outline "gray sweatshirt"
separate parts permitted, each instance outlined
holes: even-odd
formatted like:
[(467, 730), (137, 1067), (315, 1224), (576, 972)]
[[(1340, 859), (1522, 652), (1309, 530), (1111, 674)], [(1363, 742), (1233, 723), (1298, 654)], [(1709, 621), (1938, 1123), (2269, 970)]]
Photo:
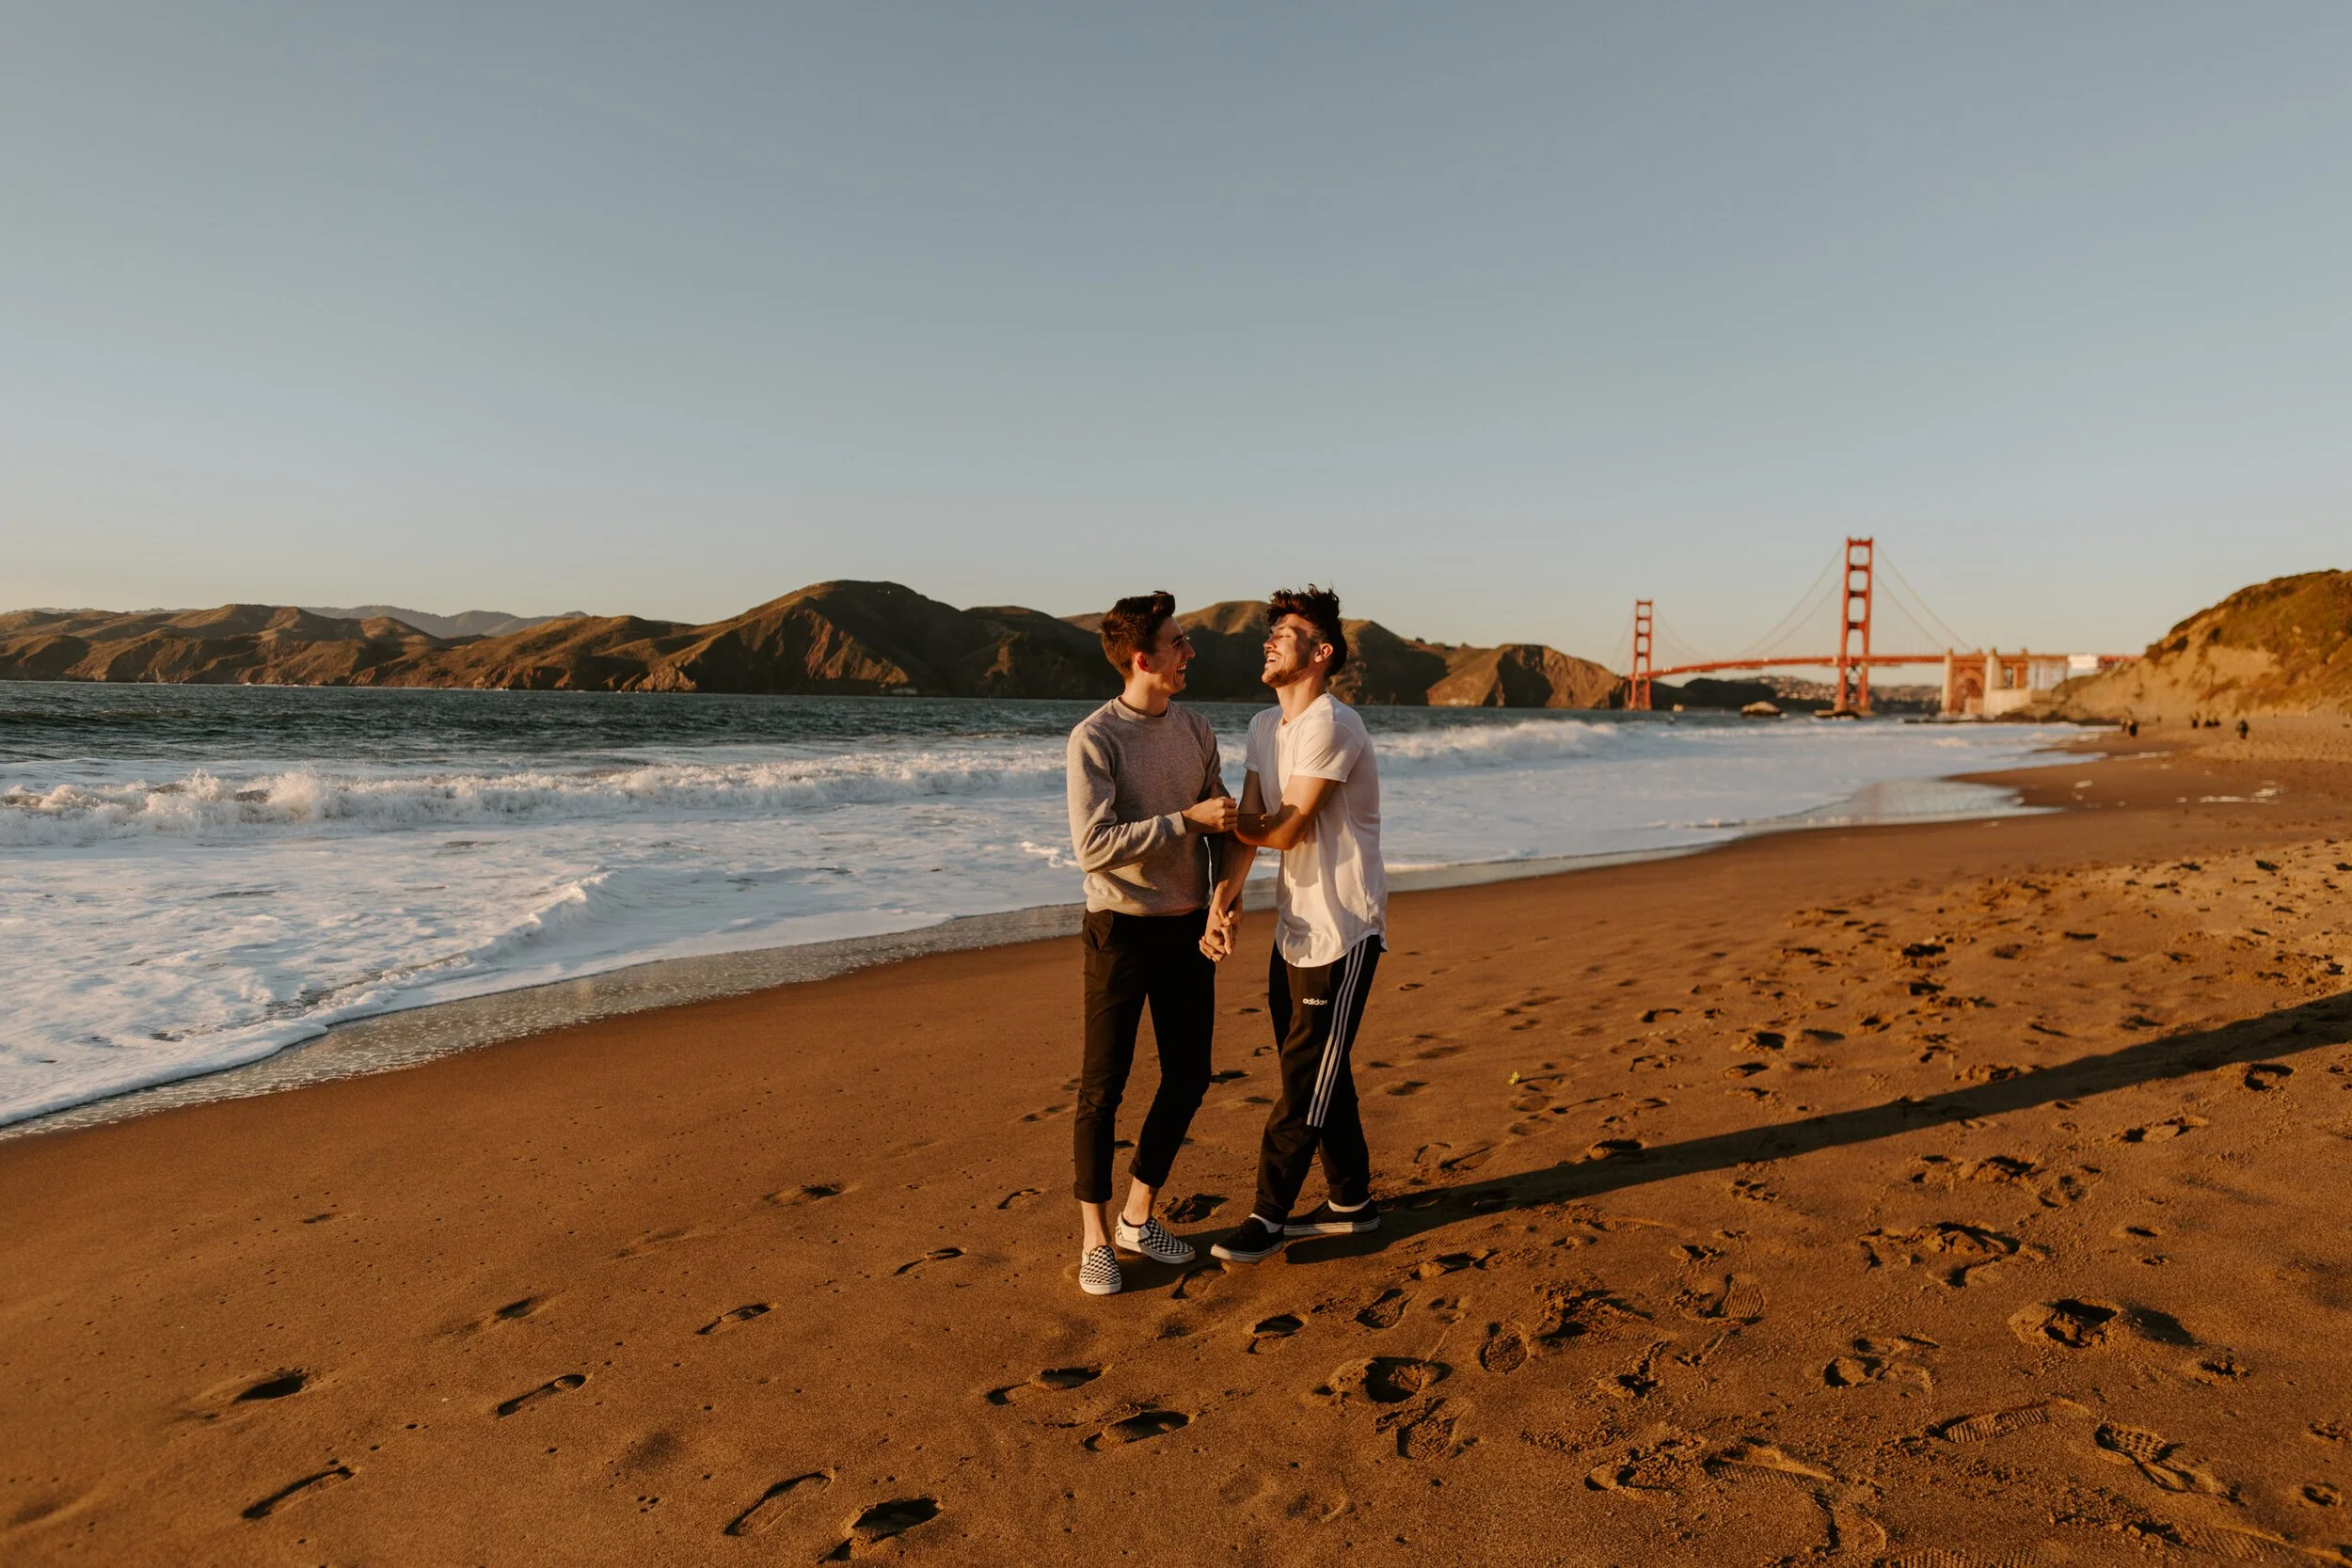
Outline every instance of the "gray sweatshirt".
[(1072, 732), (1067, 748), (1067, 795), (1073, 842), (1085, 880), (1087, 909), (1136, 914), (1171, 915), (1206, 908), (1212, 882), (1212, 836), (1187, 832), (1181, 814), (1199, 801), (1226, 795), (1216, 736), (1205, 719), (1174, 704), (1160, 717), (1146, 716), (1116, 698), (1087, 717)]

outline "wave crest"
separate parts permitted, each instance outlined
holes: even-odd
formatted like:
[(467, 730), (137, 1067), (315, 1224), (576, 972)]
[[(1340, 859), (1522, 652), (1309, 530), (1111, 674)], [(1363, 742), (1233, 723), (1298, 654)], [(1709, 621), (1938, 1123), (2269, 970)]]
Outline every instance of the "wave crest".
[[(343, 829), (356, 832), (624, 816), (651, 813), (786, 814), (840, 806), (961, 798), (1053, 797), (1063, 788), (1063, 747), (1057, 742), (1036, 741), (738, 761), (665, 760), (574, 771), (552, 768), (359, 775), (309, 766), (231, 779), (203, 768), (167, 782), (75, 783), (0, 792), (0, 847), (61, 846), (145, 834), (244, 837), (291, 830)], [(1621, 741), (1616, 726), (1569, 720), (1532, 720), (1375, 736), (1375, 753), (1384, 771), (1399, 774), (1528, 766), (1583, 757)], [(1236, 736), (1219, 744), (1229, 785), (1238, 790), (1245, 768), (1242, 742)]]

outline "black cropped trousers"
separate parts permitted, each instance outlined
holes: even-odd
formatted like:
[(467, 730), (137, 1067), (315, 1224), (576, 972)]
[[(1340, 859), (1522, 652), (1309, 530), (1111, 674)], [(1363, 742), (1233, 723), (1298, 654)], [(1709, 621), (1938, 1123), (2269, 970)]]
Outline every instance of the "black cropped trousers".
[(1216, 966), (1199, 951), (1207, 918), (1205, 910), (1168, 917), (1090, 911), (1085, 918), (1085, 1050), (1074, 1128), (1075, 1196), (1083, 1202), (1104, 1202), (1112, 1196), (1116, 1117), (1131, 1073), (1143, 1010), (1149, 1006), (1159, 1064), (1159, 1085), (1136, 1142), (1129, 1171), (1136, 1180), (1154, 1188), (1164, 1184), (1210, 1080)]

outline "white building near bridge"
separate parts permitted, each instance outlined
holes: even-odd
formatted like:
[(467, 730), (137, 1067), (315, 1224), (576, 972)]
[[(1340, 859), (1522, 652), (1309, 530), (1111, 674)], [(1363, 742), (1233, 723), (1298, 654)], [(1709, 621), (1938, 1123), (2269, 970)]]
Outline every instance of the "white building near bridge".
[(1947, 717), (1997, 718), (2047, 699), (2060, 682), (2126, 661), (2127, 655), (2002, 653), (1990, 649), (1976, 654), (1947, 649), (1941, 711)]

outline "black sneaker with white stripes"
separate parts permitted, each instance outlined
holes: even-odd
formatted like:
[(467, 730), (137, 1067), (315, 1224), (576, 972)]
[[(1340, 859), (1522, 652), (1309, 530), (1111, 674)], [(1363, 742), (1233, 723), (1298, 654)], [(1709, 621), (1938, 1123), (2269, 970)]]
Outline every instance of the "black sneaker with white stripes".
[(1294, 1238), (1302, 1237), (1361, 1234), (1378, 1229), (1381, 1221), (1377, 1203), (1368, 1200), (1359, 1208), (1337, 1211), (1327, 1200), (1307, 1213), (1288, 1220), (1284, 1227), (1287, 1235)]
[(1288, 1241), (1283, 1228), (1252, 1214), (1237, 1230), (1212, 1245), (1212, 1254), (1216, 1258), (1230, 1261), (1254, 1264), (1281, 1250)]
[(1142, 1255), (1163, 1264), (1180, 1265), (1193, 1262), (1197, 1256), (1193, 1246), (1167, 1232), (1154, 1216), (1150, 1216), (1139, 1226), (1128, 1222), (1122, 1216), (1116, 1221), (1113, 1233), (1116, 1245), (1120, 1250)]
[(1112, 1246), (1103, 1243), (1084, 1253), (1079, 1272), (1079, 1282), (1083, 1291), (1091, 1295), (1104, 1296), (1120, 1292), (1123, 1285), (1123, 1276)]

